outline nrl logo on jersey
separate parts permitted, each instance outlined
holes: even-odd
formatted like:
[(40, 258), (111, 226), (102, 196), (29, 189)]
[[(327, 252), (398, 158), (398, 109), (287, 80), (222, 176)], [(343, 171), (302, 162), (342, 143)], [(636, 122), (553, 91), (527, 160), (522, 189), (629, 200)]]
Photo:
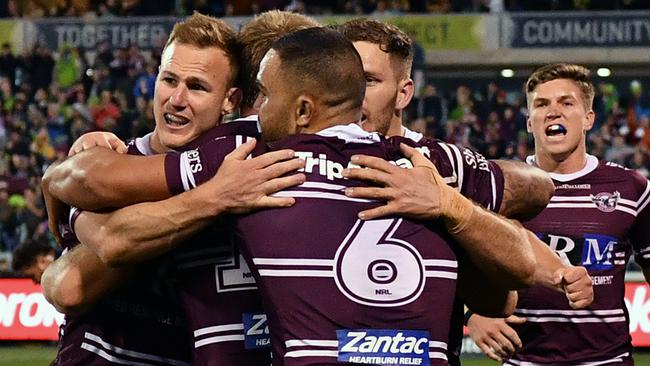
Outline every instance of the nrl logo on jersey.
[(597, 195), (590, 195), (591, 200), (597, 207), (600, 211), (607, 212), (613, 212), (616, 208), (618, 202), (620, 198), (620, 194), (617, 190), (613, 193), (605, 192), (598, 193)]

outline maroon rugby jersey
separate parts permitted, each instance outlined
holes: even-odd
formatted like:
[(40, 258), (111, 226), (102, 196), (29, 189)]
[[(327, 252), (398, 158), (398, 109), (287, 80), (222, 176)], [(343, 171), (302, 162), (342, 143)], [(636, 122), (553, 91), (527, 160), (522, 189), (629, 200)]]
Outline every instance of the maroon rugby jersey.
[[(136, 275), (116, 291), (100, 301), (84, 314), (80, 316), (67, 315), (59, 331), (59, 340), (57, 356), (52, 364), (58, 366), (147, 365), (160, 365), (189, 366), (191, 357), (188, 331), (181, 309), (175, 301), (165, 258), (140, 264)], [(62, 245), (65, 253), (77, 245), (78, 241), (68, 225), (60, 225), (63, 238)], [(129, 142), (129, 154), (144, 155), (148, 150), (148, 137)]]
[[(447, 161), (450, 165), (452, 173), (445, 180), (455, 188), (461, 187), (460, 192), (486, 208), (495, 212), (499, 211), (503, 196), (504, 180), (501, 172), (497, 165), (492, 162), (486, 165), (486, 159), (480, 154), (469, 149), (446, 143), (435, 139), (427, 138), (422, 134), (403, 127), (404, 137), (425, 146), (439, 146), (448, 157)], [(452, 315), (447, 356), (449, 364), (453, 366), (460, 366), (460, 356), (462, 349), (464, 312), (465, 308), (463, 299), (457, 299)], [(489, 170), (489, 184), (487, 174), (473, 174), (473, 170), (485, 171), (486, 166)], [(469, 177), (467, 180), (462, 177)]]
[[(266, 316), (263, 312), (258, 290), (251, 272), (234, 242), (230, 223), (218, 221), (170, 253), (173, 259), (178, 292), (192, 337), (193, 352), (193, 364), (198, 365), (230, 365), (235, 366), (270, 365), (269, 335), (266, 330)], [(207, 132), (182, 150), (192, 148), (220, 137), (234, 135), (259, 137), (259, 129), (256, 116), (251, 116), (220, 125)], [(189, 180), (183, 183), (192, 188), (195, 182)]]
[[(360, 221), (356, 217), (359, 210), (377, 205), (377, 202), (346, 197), (342, 192), (345, 187), (362, 183), (343, 179), (340, 174), (353, 154), (369, 154), (385, 158), (405, 167), (411, 163), (399, 153), (399, 142), (409, 141), (402, 138), (383, 140), (375, 134), (368, 134), (355, 125), (333, 127), (314, 135), (291, 136), (273, 148), (292, 148), (307, 161), (307, 182), (298, 187), (280, 192), (275, 195), (297, 197), (297, 204), (287, 209), (268, 210), (248, 216), (239, 221), (238, 228), (250, 261), (254, 264), (268, 314), (276, 365), (323, 365), (344, 362), (360, 363), (446, 365), (449, 324), (455, 294), (456, 258), (446, 233), (436, 224), (425, 225), (400, 218)], [(450, 156), (456, 156), (447, 145), (432, 144), (433, 149), (420, 147), (437, 165), (439, 170), (449, 183), (468, 183), (460, 185), (491, 203), (495, 200), (492, 194), (482, 194), (492, 180), (489, 164), (468, 170), (449, 161)], [(208, 175), (203, 173), (182, 179), (177, 177), (191, 171), (190, 166), (216, 160), (217, 164), (206, 170), (215, 172), (219, 162), (237, 141), (219, 141), (203, 152), (192, 152), (167, 160), (167, 173), (171, 188), (186, 189), (181, 181), (203, 182)], [(483, 183), (484, 190), (469, 185)]]
[[(516, 365), (570, 365), (633, 364), (631, 356), (632, 348), (629, 332), (629, 317), (624, 301), (624, 278), (626, 266), (632, 252), (640, 265), (647, 265), (650, 255), (650, 207), (650, 186), (647, 179), (635, 172), (612, 163), (600, 161), (588, 154), (586, 167), (573, 174), (550, 174), (555, 183), (555, 193), (546, 209), (534, 219), (523, 224), (534, 232), (556, 252), (565, 262), (586, 267), (593, 281), (595, 300), (588, 309), (578, 310), (570, 309), (565, 295), (539, 286), (519, 292), (519, 301), (514, 315), (526, 318), (526, 323), (516, 327), (524, 348), (505, 364)], [(534, 164), (533, 156), (528, 158), (529, 164)]]

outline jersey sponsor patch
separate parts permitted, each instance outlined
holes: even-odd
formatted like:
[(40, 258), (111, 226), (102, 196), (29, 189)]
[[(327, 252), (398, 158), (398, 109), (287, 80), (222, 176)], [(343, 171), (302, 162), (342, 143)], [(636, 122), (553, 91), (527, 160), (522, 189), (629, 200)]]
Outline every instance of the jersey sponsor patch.
[(612, 268), (616, 265), (626, 265), (624, 249), (620, 249), (616, 238), (606, 235), (591, 233), (585, 234), (581, 237), (566, 236), (538, 233), (538, 237), (543, 241), (547, 243), (566, 264), (580, 265), (592, 270), (607, 270)]
[(338, 345), (338, 361), (359, 364), (404, 365), (429, 365), (429, 332), (425, 331), (386, 329), (342, 329), (337, 331)]
[(270, 347), (270, 336), (266, 314), (262, 313), (243, 313), (244, 335), (245, 349), (261, 349)]

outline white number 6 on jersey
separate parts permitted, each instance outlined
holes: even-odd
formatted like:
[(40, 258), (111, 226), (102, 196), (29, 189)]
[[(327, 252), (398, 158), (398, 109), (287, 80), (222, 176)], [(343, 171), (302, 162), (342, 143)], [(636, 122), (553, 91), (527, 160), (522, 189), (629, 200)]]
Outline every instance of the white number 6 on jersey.
[(335, 281), (340, 291), (348, 298), (358, 303), (371, 306), (392, 307), (404, 305), (414, 301), (422, 293), (425, 282), (423, 261), (421, 255), (410, 243), (394, 238), (393, 235), (401, 223), (402, 219), (386, 219), (382, 220), (357, 221), (352, 229), (337, 250), (334, 260)]

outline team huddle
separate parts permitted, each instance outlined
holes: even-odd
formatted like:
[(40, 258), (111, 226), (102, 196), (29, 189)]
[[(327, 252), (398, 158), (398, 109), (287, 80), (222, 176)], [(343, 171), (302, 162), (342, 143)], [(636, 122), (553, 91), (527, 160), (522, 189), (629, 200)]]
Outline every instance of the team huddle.
[[(155, 131), (124, 144), (113, 135), (99, 132), (82, 136), (72, 147), (69, 159), (45, 172), (43, 187), (51, 227), (65, 252), (44, 272), (41, 280), (47, 299), (66, 316), (54, 365), (326, 365), (349, 364), (394, 365), (459, 365), (463, 321), (487, 356), (510, 365), (633, 365), (623, 294), (624, 269), (632, 253), (645, 270), (650, 251), (650, 207), (650, 183), (635, 172), (600, 161), (586, 153), (585, 135), (593, 123), (593, 88), (586, 68), (570, 64), (549, 65), (536, 70), (526, 84), (529, 111), (528, 128), (535, 138), (535, 153), (527, 163), (487, 159), (471, 149), (426, 137), (402, 127), (402, 113), (413, 97), (411, 40), (399, 28), (375, 20), (357, 19), (326, 28), (304, 15), (275, 11), (260, 14), (235, 33), (225, 22), (196, 13), (175, 26), (163, 50), (154, 96)], [(224, 123), (223, 117), (235, 113), (241, 117)]]

